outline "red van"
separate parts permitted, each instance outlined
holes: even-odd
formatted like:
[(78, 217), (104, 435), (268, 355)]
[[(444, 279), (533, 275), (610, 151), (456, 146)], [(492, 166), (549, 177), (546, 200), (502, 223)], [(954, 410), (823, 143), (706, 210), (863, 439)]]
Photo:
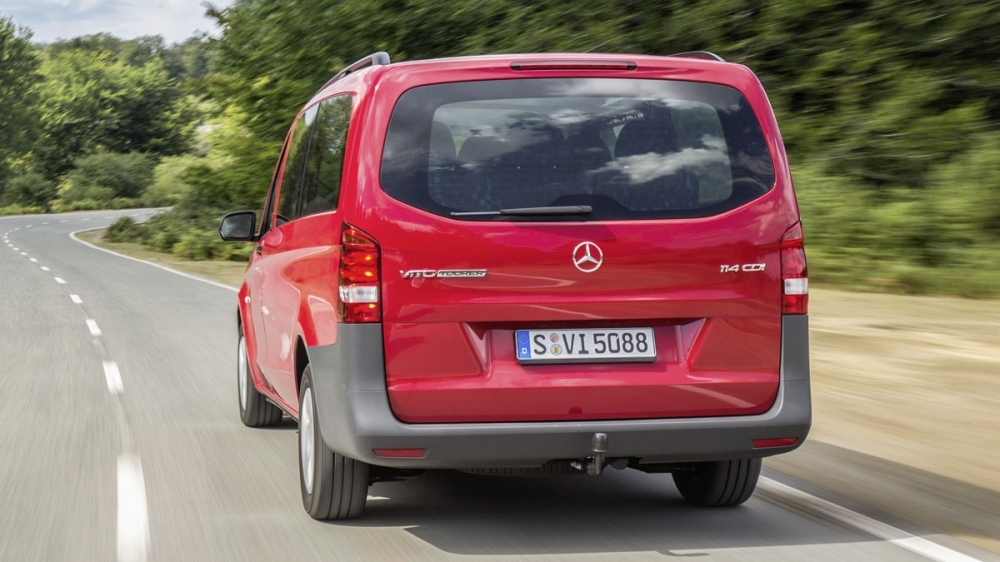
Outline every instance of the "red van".
[(301, 492), (305, 509), (316, 519), (343, 519), (361, 514), (371, 482), (404, 478), (430, 468), (497, 474), (600, 473), (608, 467), (671, 474), (682, 496), (700, 506), (733, 506), (748, 500), (756, 485), (763, 457), (793, 450), (804, 441), (810, 426), (806, 259), (798, 210), (781, 136), (762, 86), (750, 69), (702, 52), (667, 57), (579, 54), (483, 56), (390, 64), (386, 53), (375, 53), (340, 72), (306, 104), (289, 131), (259, 223), (253, 210), (228, 214), (219, 226), (222, 238), (256, 243), (238, 299), (240, 419), (252, 428), (277, 424), (285, 413), (299, 420)]

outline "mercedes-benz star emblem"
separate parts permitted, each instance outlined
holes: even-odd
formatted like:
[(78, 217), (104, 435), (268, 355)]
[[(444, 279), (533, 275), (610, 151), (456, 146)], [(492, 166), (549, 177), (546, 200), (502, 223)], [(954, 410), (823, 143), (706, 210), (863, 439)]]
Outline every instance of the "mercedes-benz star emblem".
[(573, 255), (573, 262), (577, 269), (585, 273), (591, 273), (599, 269), (603, 262), (603, 252), (597, 244), (587, 241), (579, 244), (574, 248)]

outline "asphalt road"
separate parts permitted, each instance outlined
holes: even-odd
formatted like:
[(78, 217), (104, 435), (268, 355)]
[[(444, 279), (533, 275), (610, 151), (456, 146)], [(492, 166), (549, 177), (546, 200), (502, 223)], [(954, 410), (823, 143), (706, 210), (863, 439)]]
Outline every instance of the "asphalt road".
[(678, 557), (706, 560), (998, 560), (993, 555), (946, 536), (934, 534), (769, 470), (757, 494), (744, 507), (728, 510), (695, 509), (684, 504), (668, 476), (609, 470), (602, 477), (494, 478), (439, 471), (407, 482), (374, 484), (364, 518), (346, 523), (318, 523), (301, 509), (297, 476), (296, 424), (288, 420), (278, 429), (252, 430), (239, 423), (235, 375), (235, 292), (88, 247), (70, 238), (70, 232), (104, 226), (122, 214), (147, 214), (143, 210), (0, 218), (0, 448), (0, 560), (447, 560), (473, 557), (545, 560), (655, 560)]

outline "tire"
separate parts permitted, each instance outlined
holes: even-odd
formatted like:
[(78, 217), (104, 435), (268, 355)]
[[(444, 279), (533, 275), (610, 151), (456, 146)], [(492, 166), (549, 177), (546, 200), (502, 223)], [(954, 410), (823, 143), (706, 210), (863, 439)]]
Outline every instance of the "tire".
[(299, 449), (300, 484), (304, 509), (313, 518), (319, 520), (338, 520), (355, 518), (361, 515), (366, 504), (369, 481), (369, 464), (351, 459), (330, 450), (323, 440), (316, 415), (317, 411), (311, 383), (311, 366), (306, 366), (301, 379), (300, 393)]
[(264, 396), (258, 392), (254, 385), (251, 369), (249, 363), (245, 337), (241, 326), (239, 333), (239, 338), (237, 364), (238, 392), (238, 398), (241, 420), (247, 427), (272, 427), (277, 425), (281, 422), (283, 413), (281, 409), (266, 400)]
[(730, 507), (739, 505), (748, 500), (754, 491), (758, 480), (763, 460), (757, 458), (740, 460), (694, 463), (691, 470), (674, 472), (672, 476), (678, 490), (689, 503), (704, 507)]

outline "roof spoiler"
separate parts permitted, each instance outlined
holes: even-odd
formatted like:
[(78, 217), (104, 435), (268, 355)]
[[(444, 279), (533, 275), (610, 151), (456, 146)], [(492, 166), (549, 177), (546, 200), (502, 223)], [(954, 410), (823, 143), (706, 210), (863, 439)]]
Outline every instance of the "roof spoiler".
[(673, 57), (686, 58), (715, 61), (720, 62), (726, 62), (723, 58), (711, 52), (705, 51), (691, 51), (674, 54), (669, 56)]
[(380, 51), (369, 55), (353, 63), (345, 68), (324, 84), (317, 92), (318, 93), (330, 85), (356, 71), (369, 66), (390, 65), (390, 58), (388, 54)]

